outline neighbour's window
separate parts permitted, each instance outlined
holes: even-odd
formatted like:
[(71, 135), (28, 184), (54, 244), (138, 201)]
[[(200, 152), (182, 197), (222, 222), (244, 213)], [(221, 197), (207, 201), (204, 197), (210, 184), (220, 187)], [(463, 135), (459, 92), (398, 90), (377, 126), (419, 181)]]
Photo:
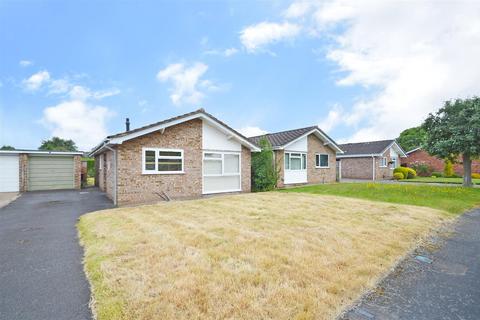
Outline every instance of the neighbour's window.
[(327, 154), (316, 154), (316, 167), (319, 168), (328, 168), (329, 166), (329, 155)]
[(386, 157), (382, 157), (380, 161), (380, 167), (387, 167), (387, 159)]
[(391, 162), (392, 162), (391, 165), (391, 169), (395, 169), (397, 166), (397, 159), (396, 157), (392, 157)]
[(150, 174), (156, 174), (183, 173), (183, 150), (171, 149), (143, 148), (143, 173)]
[(289, 152), (285, 153), (285, 169), (288, 170), (305, 170), (306, 168), (306, 153), (294, 153)]

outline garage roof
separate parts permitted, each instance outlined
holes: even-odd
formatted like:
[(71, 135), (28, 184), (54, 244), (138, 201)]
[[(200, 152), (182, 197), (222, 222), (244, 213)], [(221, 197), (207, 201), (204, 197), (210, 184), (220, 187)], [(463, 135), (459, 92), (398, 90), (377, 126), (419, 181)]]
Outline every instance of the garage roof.
[(35, 154), (56, 155), (83, 155), (83, 152), (79, 152), (61, 151), (40, 150), (20, 149), (16, 149), (14, 150), (0, 150), (0, 154)]

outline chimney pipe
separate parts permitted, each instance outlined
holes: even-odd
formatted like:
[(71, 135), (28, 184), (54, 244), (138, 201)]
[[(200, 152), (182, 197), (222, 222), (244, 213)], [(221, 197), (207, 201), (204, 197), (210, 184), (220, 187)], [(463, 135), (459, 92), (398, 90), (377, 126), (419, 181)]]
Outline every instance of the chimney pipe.
[(129, 118), (126, 118), (126, 123), (125, 121), (126, 129), (127, 132), (130, 131), (130, 122)]

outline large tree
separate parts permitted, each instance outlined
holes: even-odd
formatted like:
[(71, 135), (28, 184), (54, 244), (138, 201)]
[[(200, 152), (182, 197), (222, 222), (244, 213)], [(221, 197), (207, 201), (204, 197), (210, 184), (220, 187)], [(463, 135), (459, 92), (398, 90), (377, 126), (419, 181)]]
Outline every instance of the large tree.
[(15, 148), (9, 145), (3, 145), (0, 149), (1, 150), (5, 150), (10, 151), (15, 150)]
[(51, 139), (47, 140), (43, 140), (41, 145), (38, 150), (60, 151), (77, 151), (77, 148), (74, 141), (72, 140), (68, 140), (62, 139), (58, 137), (52, 137)]
[(421, 126), (417, 127), (413, 127), (405, 130), (401, 132), (399, 138), (398, 136), (397, 141), (400, 145), (405, 151), (409, 151), (419, 147), (421, 147), (425, 144), (426, 140), (426, 134), (425, 129)]
[(445, 102), (444, 106), (434, 114), (430, 114), (423, 124), (423, 128), (426, 130), (427, 136), (425, 147), (429, 153), (443, 159), (455, 159), (461, 155), (463, 160), (464, 175), (463, 182), (464, 186), (472, 186), (471, 170), (472, 158), (480, 156), (480, 97), (474, 97), (469, 99), (458, 99)]

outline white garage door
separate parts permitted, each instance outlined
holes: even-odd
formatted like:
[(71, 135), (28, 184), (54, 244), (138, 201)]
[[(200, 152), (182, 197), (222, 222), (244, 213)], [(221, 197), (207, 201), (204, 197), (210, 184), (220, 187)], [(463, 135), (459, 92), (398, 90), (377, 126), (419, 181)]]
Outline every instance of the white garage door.
[(19, 192), (19, 155), (0, 155), (0, 192)]

